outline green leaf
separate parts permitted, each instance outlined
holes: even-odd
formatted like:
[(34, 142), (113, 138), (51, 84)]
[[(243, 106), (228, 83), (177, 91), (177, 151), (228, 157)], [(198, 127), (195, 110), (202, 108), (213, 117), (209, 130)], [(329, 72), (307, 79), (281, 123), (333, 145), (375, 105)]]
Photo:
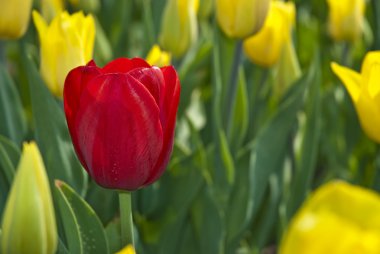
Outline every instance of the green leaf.
[(278, 110), (271, 120), (260, 132), (255, 140), (250, 156), (250, 194), (253, 201), (252, 215), (255, 215), (262, 201), (266, 188), (268, 184), (269, 176), (281, 166), (287, 149), (289, 136), (296, 121), (296, 117), (299, 110), (303, 104), (303, 98), (305, 90), (310, 81), (310, 74), (300, 79), (295, 85), (296, 89), (291, 90), (292, 94), (287, 97), (280, 106)]
[(82, 242), (79, 225), (74, 211), (69, 202), (64, 194), (61, 189), (56, 186), (54, 194), (54, 199), (58, 204), (58, 210), (60, 221), (62, 221), (62, 225), (64, 232), (64, 236), (66, 241), (67, 247), (70, 253), (75, 253), (82, 254), (83, 252)]
[[(191, 215), (197, 238), (196, 238), (200, 245), (201, 253), (207, 254), (212, 253), (219, 254), (217, 253), (222, 253), (225, 234), (224, 224), (221, 215), (220, 211), (218, 209), (217, 205), (210, 194), (209, 189), (204, 189), (194, 202), (191, 211)], [(183, 246), (184, 248), (187, 246)]]
[(26, 130), (26, 121), (25, 116), (20, 98), (16, 87), (13, 81), (7, 72), (6, 67), (1, 64), (0, 65), (0, 122), (3, 124), (0, 124), (0, 135), (3, 135), (10, 139), (19, 145), (22, 141), (24, 137)]
[(10, 140), (5, 137), (0, 135), (0, 219), (5, 206), (9, 190), (12, 184), (17, 165), (20, 157), (20, 151), (16, 145)]
[(306, 197), (311, 188), (312, 181), (315, 171), (320, 138), (321, 134), (321, 122), (320, 87), (319, 59), (315, 58), (314, 62), (314, 66), (311, 73), (313, 81), (309, 89), (307, 96), (307, 101), (304, 127), (301, 133), (300, 138), (301, 140), (296, 163), (296, 169), (293, 182), (292, 183), (288, 210), (288, 219), (291, 217)]
[(223, 167), (225, 171), (225, 180), (226, 178), (228, 184), (231, 185), (233, 184), (235, 176), (235, 171), (234, 162), (229, 148), (228, 143), (223, 131), (219, 130), (219, 136), (220, 140), (219, 142), (221, 158), (223, 163)]
[(114, 253), (120, 250), (121, 240), (121, 234), (120, 219), (118, 218), (112, 221), (106, 226), (105, 231), (108, 243), (108, 253)]
[[(68, 216), (74, 216), (74, 218), (70, 218), (70, 224), (76, 223), (73, 231), (76, 231), (75, 228), (79, 230), (79, 239), (73, 239), (74, 246), (76, 250), (72, 250), (69, 244), (69, 249), (71, 253), (79, 253), (75, 251), (84, 251), (82, 253), (108, 253), (108, 244), (104, 229), (99, 219), (91, 207), (71, 188), (63, 182), (57, 180), (56, 185), (60, 198), (60, 208), (64, 207), (63, 211), (71, 211), (65, 215)], [(63, 219), (66, 238), (71, 232), (70, 225), (67, 225)], [(79, 248), (78, 243), (82, 244)]]
[(230, 129), (230, 133), (228, 133), (228, 139), (230, 144), (233, 149), (230, 150), (237, 151), (244, 139), (247, 132), (249, 112), (248, 107), (248, 94), (246, 81), (242, 65), (239, 71), (238, 84), (233, 111), (232, 122), (230, 124), (231, 128)]
[(33, 119), (35, 130), (35, 137), (43, 157), (46, 168), (50, 181), (54, 179), (59, 179), (69, 183), (76, 191), (82, 195), (84, 194), (87, 182), (87, 175), (81, 166), (75, 154), (68, 131), (62, 107), (54, 98), (43, 82), (35, 66), (30, 57), (25, 55), (23, 60), (27, 71), (33, 115)]

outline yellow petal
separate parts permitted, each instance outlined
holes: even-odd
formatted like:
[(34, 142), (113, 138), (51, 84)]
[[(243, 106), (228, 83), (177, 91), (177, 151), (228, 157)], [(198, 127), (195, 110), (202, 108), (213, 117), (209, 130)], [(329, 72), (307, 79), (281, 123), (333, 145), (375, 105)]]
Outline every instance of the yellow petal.
[(380, 104), (378, 100), (375, 100), (368, 95), (368, 93), (362, 93), (355, 105), (356, 110), (359, 116), (360, 123), (363, 129), (367, 136), (376, 142), (380, 144), (380, 128), (379, 130), (380, 122)]
[(324, 185), (316, 190), (303, 205), (291, 222), (288, 229), (283, 238), (280, 248), (280, 254), (318, 254), (323, 253), (346, 254), (355, 254), (360, 253), (373, 254), (378, 253), (380, 246), (380, 198), (378, 194), (370, 190), (368, 190), (342, 182), (336, 181)]
[(146, 60), (150, 65), (155, 65), (153, 66), (161, 67), (170, 65), (171, 57), (169, 53), (161, 50), (159, 46), (158, 45), (154, 45), (147, 55)]
[(335, 62), (331, 62), (331, 67), (333, 71), (339, 78), (343, 83), (348, 91), (355, 104), (358, 101), (360, 94), (362, 78), (359, 73), (356, 72), (346, 67), (341, 66), (335, 63)]
[(374, 51), (367, 53), (363, 62), (361, 71), (363, 78), (363, 84), (368, 91), (371, 98), (376, 98), (374, 97), (380, 96), (380, 51)]

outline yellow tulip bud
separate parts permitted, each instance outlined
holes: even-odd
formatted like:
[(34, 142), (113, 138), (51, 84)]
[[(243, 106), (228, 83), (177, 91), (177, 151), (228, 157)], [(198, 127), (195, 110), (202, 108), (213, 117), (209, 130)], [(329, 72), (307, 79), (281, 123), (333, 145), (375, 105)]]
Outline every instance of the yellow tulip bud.
[(40, 71), (43, 78), (48, 87), (55, 96), (62, 97), (63, 93), (63, 88), (65, 79), (69, 71), (77, 66), (84, 65), (91, 60), (94, 46), (95, 34), (95, 21), (91, 15), (84, 16), (83, 12), (77, 12), (70, 16), (67, 12), (63, 12), (55, 17), (49, 26), (47, 24), (44, 19), (40, 16), (38, 12), (33, 11), (33, 19), (39, 34), (40, 44), (40, 54), (41, 58), (40, 67)]
[(223, 31), (228, 37), (244, 39), (258, 32), (264, 23), (269, 8), (270, 0), (238, 0), (234, 1), (230, 0), (216, 0), (216, 4), (217, 18), (219, 25)]
[(270, 6), (268, 15), (264, 25), (258, 33), (250, 37), (244, 41), (244, 49), (248, 58), (253, 62), (264, 67), (271, 67), (278, 62), (285, 44), (287, 42), (291, 39), (291, 32), (295, 22), (295, 8), (294, 3), (291, 2), (273, 1)]
[(133, 246), (131, 245), (127, 245), (127, 246), (123, 248), (123, 249), (116, 253), (117, 254), (136, 254)]
[(50, 21), (57, 15), (61, 13), (64, 9), (64, 0), (41, 0), (41, 6), (42, 16), (43, 16), (45, 20)]
[(329, 32), (332, 38), (337, 41), (354, 41), (358, 39), (362, 33), (364, 24), (365, 0), (327, 0), (329, 8), (329, 21), (328, 26)]
[(168, 0), (164, 10), (161, 26), (161, 33), (159, 38), (161, 46), (166, 50), (170, 52), (176, 57), (180, 57), (194, 44), (197, 39), (198, 35), (197, 20), (197, 12), (199, 5), (199, 0)]
[(13, 183), (7, 201), (3, 217), (2, 225), (1, 246), (3, 254), (11, 254), (15, 253), (20, 254), (36, 253), (43, 254), (51, 254), (55, 253), (57, 246), (57, 231), (53, 203), (48, 180), (40, 153), (36, 144), (32, 142), (23, 146), (23, 151)]
[(0, 39), (14, 39), (19, 38), (23, 36), (28, 26), (30, 15), (31, 8), (32, 4), (32, 0), (2, 0), (0, 3)]
[(279, 254), (318, 254), (323, 253), (346, 254), (372, 254), (379, 253), (380, 247), (380, 198), (378, 194), (369, 190), (342, 182), (336, 181), (325, 185), (316, 190), (305, 203), (292, 220), (286, 233), (282, 241)]
[(162, 51), (158, 45), (154, 45), (149, 52), (146, 58), (146, 61), (151, 65), (158, 66), (156, 67), (161, 67), (170, 65), (171, 60), (171, 56), (168, 52)]
[(331, 64), (333, 72), (338, 76), (345, 86), (349, 93), (356, 109), (362, 127), (367, 136), (374, 140), (375, 142), (380, 143), (380, 130), (379, 132), (380, 121), (380, 51), (375, 51), (367, 53), (367, 54), (362, 65), (361, 73), (360, 74), (348, 68), (339, 65), (335, 63)]

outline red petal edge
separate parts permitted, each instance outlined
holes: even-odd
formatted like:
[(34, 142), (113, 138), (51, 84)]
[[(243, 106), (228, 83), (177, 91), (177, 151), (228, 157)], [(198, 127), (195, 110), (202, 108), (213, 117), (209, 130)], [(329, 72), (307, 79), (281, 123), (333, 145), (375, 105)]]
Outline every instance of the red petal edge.
[(162, 175), (166, 168), (170, 158), (172, 152), (174, 140), (174, 134), (176, 121), (176, 117), (180, 98), (180, 82), (177, 74), (173, 66), (171, 66), (161, 68), (165, 81), (165, 86), (161, 88), (160, 112), (160, 116), (162, 128), (164, 133), (164, 142), (163, 147), (157, 162), (153, 171), (148, 180), (143, 184), (146, 186), (152, 183), (158, 179)]
[(132, 70), (138, 68), (147, 68), (151, 67), (144, 59), (140, 58), (134, 58), (130, 59), (126, 58), (119, 58), (110, 62), (105, 66), (103, 67), (102, 71), (105, 73), (127, 73)]

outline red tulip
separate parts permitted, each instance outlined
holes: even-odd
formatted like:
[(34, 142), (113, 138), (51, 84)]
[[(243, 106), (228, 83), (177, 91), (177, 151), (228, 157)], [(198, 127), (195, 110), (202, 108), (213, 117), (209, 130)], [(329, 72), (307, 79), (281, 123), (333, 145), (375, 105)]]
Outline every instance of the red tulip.
[(106, 188), (125, 190), (134, 190), (151, 184), (161, 176), (167, 166), (173, 146), (174, 132), (180, 93), (180, 83), (176, 71), (172, 66), (160, 68), (151, 66), (142, 59), (138, 58), (129, 59), (125, 58), (119, 58), (107, 64), (104, 68), (98, 68), (93, 60), (85, 66), (81, 66), (74, 69), (69, 73), (65, 81), (64, 92), (64, 108), (68, 126), (75, 150), (81, 163), (92, 178), (100, 185)]

